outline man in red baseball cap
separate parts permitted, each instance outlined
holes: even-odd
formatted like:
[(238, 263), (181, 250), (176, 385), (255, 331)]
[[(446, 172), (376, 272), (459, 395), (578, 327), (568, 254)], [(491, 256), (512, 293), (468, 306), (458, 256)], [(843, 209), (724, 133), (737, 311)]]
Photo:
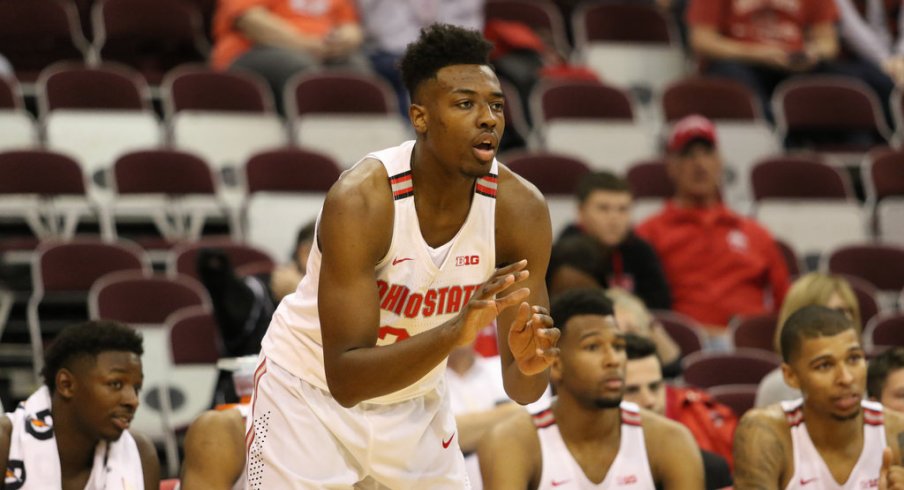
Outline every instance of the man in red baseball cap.
[(716, 129), (712, 122), (700, 115), (691, 115), (680, 120), (674, 125), (667, 141), (668, 171), (675, 187), (675, 194), (662, 211), (648, 219), (637, 228), (638, 235), (650, 242), (660, 257), (673, 298), (673, 309), (690, 316), (708, 327), (712, 334), (722, 334), (731, 318), (737, 315), (759, 314), (779, 307), (788, 287), (788, 271), (781, 254), (770, 234), (754, 221), (727, 208), (721, 201), (722, 160), (719, 151)]

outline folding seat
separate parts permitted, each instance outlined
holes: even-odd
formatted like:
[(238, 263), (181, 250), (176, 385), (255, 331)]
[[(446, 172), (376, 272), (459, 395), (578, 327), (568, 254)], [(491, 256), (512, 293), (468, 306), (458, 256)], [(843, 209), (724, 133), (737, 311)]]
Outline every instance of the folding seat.
[(38, 106), (41, 121), (44, 127), (47, 147), (73, 156), (82, 166), (89, 176), (99, 176), (112, 165), (115, 158), (128, 151), (161, 145), (163, 135), (156, 117), (151, 107), (150, 94), (144, 81), (133, 69), (120, 65), (105, 65), (94, 67), (61, 62), (44, 70), (38, 82)]
[[(181, 241), (195, 241), (200, 239), (206, 227), (211, 225), (226, 226), (230, 233), (239, 234), (238, 216), (218, 194), (219, 183), (206, 161), (196, 155), (176, 150), (158, 149), (131, 152), (120, 156), (113, 165), (111, 181), (112, 198), (108, 206), (118, 235), (128, 236), (150, 251), (156, 260), (161, 255), (160, 250), (164, 250)], [(130, 236), (127, 227), (151, 223), (155, 233)]]
[(32, 148), (38, 144), (37, 132), (32, 117), (25, 109), (20, 86), (14, 78), (7, 78), (0, 76), (0, 150)]
[(631, 162), (652, 156), (657, 152), (656, 143), (652, 132), (635, 118), (631, 100), (627, 93), (617, 88), (595, 82), (563, 80), (550, 80), (540, 82), (531, 95), (531, 112), (537, 139), (542, 142), (542, 148), (547, 151), (571, 155), (584, 160), (593, 170), (607, 170), (623, 175)]
[(198, 258), (201, 251), (205, 249), (216, 249), (224, 252), (229, 259), (232, 266), (237, 272), (243, 269), (256, 271), (271, 271), (277, 266), (273, 259), (267, 252), (252, 246), (241, 243), (223, 239), (206, 239), (195, 242), (180, 244), (174, 247), (167, 263), (167, 273), (173, 275), (181, 275), (198, 279)]
[(288, 148), (261, 153), (251, 158), (247, 163), (245, 169), (247, 188), (247, 198), (244, 206), (245, 232), (247, 243), (267, 252), (279, 261), (291, 256), (298, 230), (317, 218), (328, 190), (340, 175), (339, 165), (329, 156), (314, 151), (298, 148)]
[(887, 126), (877, 96), (865, 83), (849, 77), (837, 76), (808, 76), (792, 78), (781, 83), (775, 90), (771, 101), (776, 120), (777, 133), (787, 148), (804, 148), (832, 154), (844, 162), (858, 164), (861, 154), (875, 146), (887, 144), (891, 137), (891, 132)]
[(100, 0), (93, 8), (92, 17), (94, 36), (93, 48), (101, 60), (121, 62), (138, 70), (151, 86), (158, 86), (166, 72), (180, 64), (205, 62), (209, 47), (204, 36), (201, 16), (194, 4), (180, 0)]
[(802, 155), (769, 158), (758, 163), (752, 170), (751, 179), (756, 208), (755, 215), (757, 220), (777, 237), (790, 245), (807, 259), (815, 257), (842, 244), (866, 240), (867, 235), (863, 212), (854, 198), (846, 175), (816, 159)]
[(297, 144), (319, 151), (330, 156), (338, 162), (342, 168), (349, 168), (371, 152), (395, 146), (413, 137), (406, 120), (401, 116), (395, 95), (384, 81), (375, 77), (352, 73), (325, 72), (314, 74), (300, 74), (286, 83), (284, 100), (285, 112), (292, 128), (292, 134)]
[(28, 88), (35, 82), (40, 71), (53, 63), (64, 60), (82, 61), (88, 51), (88, 45), (81, 33), (77, 11), (71, 3), (55, 0), (3, 0), (0, 5), (0, 51), (10, 62), (14, 69), (16, 78)]
[(859, 277), (843, 274), (842, 275), (852, 288), (857, 299), (858, 305), (860, 310), (861, 322), (864, 326), (881, 311), (879, 300), (880, 296), (880, 291), (872, 284), (868, 281)]
[(662, 159), (635, 161), (627, 170), (626, 177), (633, 196), (632, 213), (632, 222), (639, 223), (660, 211), (667, 200), (674, 196), (674, 187), (671, 179), (668, 175), (667, 162)]
[(285, 126), (273, 106), (272, 96), (265, 82), (257, 75), (250, 72), (227, 72), (215, 71), (202, 66), (178, 67), (167, 74), (162, 85), (164, 109), (172, 137), (172, 143), (176, 148), (195, 153), (203, 157), (217, 170), (233, 172), (255, 153), (288, 145), (288, 134)]
[(661, 101), (666, 121), (673, 122), (690, 115), (698, 114), (717, 122), (726, 121), (751, 122), (762, 120), (761, 110), (749, 88), (736, 81), (723, 78), (693, 76), (672, 82), (664, 90)]
[(781, 365), (780, 359), (776, 354), (757, 349), (737, 349), (728, 353), (706, 352), (697, 352), (683, 358), (683, 378), (687, 384), (707, 389), (715, 386), (737, 384), (758, 384), (764, 376)]
[(685, 357), (693, 353), (702, 351), (704, 343), (703, 327), (693, 319), (677, 312), (662, 310), (653, 310), (652, 313), (656, 321), (660, 323), (672, 339), (679, 345), (681, 352), (681, 356)]
[(574, 11), (572, 21), (578, 58), (608, 83), (624, 88), (639, 87), (659, 93), (668, 83), (683, 76), (686, 71), (686, 61), (679, 44), (674, 42), (673, 28), (666, 17), (653, 5), (634, 3), (584, 3)]
[(881, 310), (893, 310), (899, 293), (904, 286), (904, 247), (890, 244), (865, 244), (839, 246), (831, 251), (824, 260), (823, 269), (830, 273), (857, 277), (868, 282), (879, 290), (879, 302)]
[(866, 324), (863, 335), (865, 348), (869, 351), (873, 351), (883, 347), (897, 347), (904, 346), (904, 313), (900, 312), (891, 312), (889, 313), (884, 313), (873, 318)]
[(485, 21), (496, 20), (510, 21), (523, 23), (538, 33), (542, 38), (551, 40), (553, 48), (566, 57), (570, 51), (566, 30), (565, 23), (557, 6), (551, 0), (487, 0), (485, 4)]
[(754, 407), (758, 384), (731, 384), (710, 387), (706, 391), (714, 400), (730, 407), (739, 418), (743, 416), (747, 411)]
[(211, 312), (211, 303), (205, 288), (193, 279), (182, 276), (151, 275), (138, 271), (122, 271), (108, 274), (95, 281), (89, 292), (89, 313), (91, 318), (118, 321), (137, 329), (142, 334), (144, 351), (142, 358), (144, 380), (141, 395), (141, 408), (132, 422), (132, 428), (163, 444), (166, 452), (166, 464), (170, 472), (176, 472), (179, 464), (177, 443), (167, 408), (177, 404), (169, 396), (178, 397), (169, 387), (172, 366), (169, 332), (166, 323), (171, 314), (184, 308), (195, 306)]
[(144, 251), (133, 243), (125, 241), (111, 242), (96, 238), (80, 237), (68, 241), (48, 240), (41, 242), (35, 252), (31, 269), (32, 277), (32, 293), (27, 306), (27, 316), (35, 375), (39, 375), (43, 362), (43, 338), (53, 336), (67, 325), (88, 319), (87, 304), (88, 292), (95, 280), (111, 272), (126, 271), (151, 272), (151, 264)]
[(779, 248), (782, 255), (785, 261), (790, 277), (795, 278), (800, 275), (804, 269), (803, 265), (796, 251), (792, 246), (780, 239), (773, 239)]
[(506, 160), (509, 168), (537, 186), (545, 198), (548, 205), (552, 224), (553, 236), (557, 237), (564, 228), (575, 221), (577, 206), (576, 189), (581, 178), (590, 172), (589, 167), (581, 160), (560, 154), (541, 152), (525, 152), (511, 156)]
[(777, 328), (778, 316), (776, 313), (765, 313), (763, 314), (737, 317), (730, 322), (729, 327), (729, 331), (732, 342), (735, 348), (747, 348), (764, 350), (771, 353), (775, 352), (774, 337)]
[(876, 237), (883, 242), (904, 245), (904, 152), (899, 150), (883, 149), (868, 153), (861, 168), (863, 185), (865, 190), (866, 200), (865, 206), (869, 213), (871, 220), (870, 226), (875, 232)]
[(25, 249), (33, 249), (37, 244), (37, 240), (48, 238), (70, 239), (80, 224), (95, 224), (104, 236), (110, 236), (111, 232), (108, 221), (96, 201), (87, 194), (85, 177), (77, 162), (65, 155), (54, 152), (34, 149), (0, 152), (0, 206), (0, 222), (6, 224), (25, 223), (31, 235), (22, 243)]

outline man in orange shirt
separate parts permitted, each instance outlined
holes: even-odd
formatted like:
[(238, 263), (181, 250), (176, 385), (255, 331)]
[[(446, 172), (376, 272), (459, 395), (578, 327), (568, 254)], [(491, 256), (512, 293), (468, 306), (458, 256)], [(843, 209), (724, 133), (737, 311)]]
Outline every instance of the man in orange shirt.
[[(636, 232), (653, 246), (661, 260), (672, 296), (672, 308), (701, 322), (714, 334), (724, 333), (726, 325), (733, 316), (757, 314), (780, 306), (789, 285), (788, 271), (778, 248), (770, 234), (754, 221), (730, 210), (721, 201), (722, 160), (717, 148), (715, 126), (704, 117), (693, 114), (675, 124), (668, 140), (668, 171), (677, 192), (663, 210), (637, 227)], [(771, 292), (771, 305), (764, 302), (765, 292)]]
[(326, 66), (363, 71), (369, 71), (368, 62), (360, 48), (363, 37), (354, 0), (221, 0), (212, 25), (215, 44), (210, 58), (214, 67), (220, 69), (238, 69), (256, 72), (265, 77), (272, 88), (279, 108), (284, 84), (295, 74), (309, 69)]

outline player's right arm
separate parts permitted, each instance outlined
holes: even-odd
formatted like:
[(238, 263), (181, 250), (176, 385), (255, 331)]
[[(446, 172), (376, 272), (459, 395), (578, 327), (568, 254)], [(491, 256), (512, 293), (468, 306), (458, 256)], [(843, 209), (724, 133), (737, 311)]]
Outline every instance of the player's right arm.
[(319, 282), (318, 307), (322, 336), (325, 374), (331, 395), (343, 406), (350, 407), (362, 401), (395, 392), (416, 382), (445, 359), (454, 347), (467, 344), (475, 338), (477, 331), (490, 323), (500, 311), (520, 303), (530, 293), (525, 289), (520, 289), (494, 300), (495, 295), (515, 283), (527, 279), (523, 261), (500, 269), (472, 295), (468, 303), (455, 318), (439, 326), (390, 345), (376, 347), (380, 326), (379, 297), (374, 268), (387, 252), (391, 243), (394, 214), (392, 194), (386, 171), (377, 160), (367, 160), (344, 174), (328, 193), (322, 212), (318, 234), (322, 258)]
[(189, 427), (184, 441), (185, 457), (182, 468), (181, 483), (181, 490), (229, 490), (233, 488), (245, 467), (244, 425), (241, 413), (237, 410), (226, 410), (224, 411), (208, 411), (199, 416)]
[(534, 489), (538, 487), (542, 470), (542, 460), (539, 439), (531, 417), (525, 410), (491, 429), (482, 439), (478, 448), (478, 456), (483, 485), (486, 490)]
[(775, 406), (748, 411), (742, 418), (735, 432), (733, 453), (735, 466), (734, 485), (737, 489), (754, 490), (778, 490), (785, 486), (787, 461), (791, 456), (789, 449), (783, 441), (780, 431), (785, 423), (783, 415)]

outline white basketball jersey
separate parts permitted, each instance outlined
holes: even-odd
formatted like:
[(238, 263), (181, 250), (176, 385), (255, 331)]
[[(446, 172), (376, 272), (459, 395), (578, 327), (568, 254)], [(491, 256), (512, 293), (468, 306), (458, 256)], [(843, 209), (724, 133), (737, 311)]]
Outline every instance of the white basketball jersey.
[(802, 399), (790, 401), (783, 401), (782, 406), (791, 431), (793, 450), (794, 472), (786, 488), (788, 490), (857, 490), (877, 488), (886, 440), (882, 408), (881, 404), (865, 400), (861, 402), (864, 424), (864, 440), (862, 452), (847, 481), (842, 485), (838, 484), (812, 442), (803, 419)]
[(542, 458), (542, 468), (538, 490), (565, 490), (572, 489), (581, 490), (600, 489), (607, 490), (614, 489), (653, 490), (655, 486), (646, 451), (640, 413), (637, 404), (623, 401), (620, 406), (621, 420), (619, 450), (603, 481), (597, 485), (589, 480), (578, 463), (574, 460), (559, 431), (551, 408), (535, 414), (533, 418), (540, 442)]
[[(415, 192), (410, 164), (415, 141), (408, 141), (399, 146), (373, 153), (367, 156), (381, 161), (387, 170), (393, 193), (395, 208), (391, 244), (387, 253), (376, 265), (375, 275), (380, 301), (380, 325), (378, 346), (392, 344), (435, 327), (453, 318), (467, 302), (474, 291), (491, 276), (495, 269), (495, 203), (498, 169), (498, 162), (494, 160), (488, 176), (477, 179), (469, 213), (463, 225), (452, 241), (445, 258), (439, 266), (435, 265), (420, 229), (413, 196)], [(294, 375), (321, 389), (328, 391), (324, 372), (322, 342), (317, 306), (321, 251), (316, 241), (308, 259), (306, 274), (295, 293), (284, 298), (275, 312), (261, 348), (268, 358)], [(420, 396), (435, 388), (444, 374), (445, 365), (443, 361), (417, 382), (394, 393), (368, 400), (369, 403), (391, 403)], [(348, 239), (355, 240), (355, 230), (349, 230)]]

